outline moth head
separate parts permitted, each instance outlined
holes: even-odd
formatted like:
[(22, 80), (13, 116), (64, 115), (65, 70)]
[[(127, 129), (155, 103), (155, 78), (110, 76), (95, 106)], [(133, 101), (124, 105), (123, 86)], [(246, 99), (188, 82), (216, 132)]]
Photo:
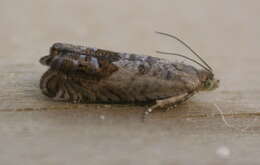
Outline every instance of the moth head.
[(200, 90), (203, 91), (210, 91), (215, 89), (219, 87), (220, 81), (213, 76), (215, 75), (207, 71), (203, 70), (204, 71), (201, 71), (199, 76), (200, 78), (201, 83), (201, 87)]
[(195, 55), (200, 61), (197, 61), (184, 55), (176, 53), (172, 53), (166, 52), (157, 51), (157, 53), (169, 55), (173, 55), (177, 56), (182, 57), (197, 64), (203, 68), (203, 70), (200, 70), (198, 73), (199, 79), (201, 84), (199, 90), (207, 90), (207, 91), (216, 89), (219, 85), (219, 80), (218, 80), (214, 78), (213, 69), (209, 66), (207, 62), (200, 57), (188, 44), (179, 38), (173, 35), (167, 33), (159, 32), (155, 32), (157, 33), (174, 39), (181, 43), (183, 45)]

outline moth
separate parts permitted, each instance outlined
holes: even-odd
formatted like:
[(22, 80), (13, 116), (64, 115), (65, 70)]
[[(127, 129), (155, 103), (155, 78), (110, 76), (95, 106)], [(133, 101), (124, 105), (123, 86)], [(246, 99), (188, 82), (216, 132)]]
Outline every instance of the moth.
[(185, 101), (199, 91), (209, 91), (219, 87), (219, 80), (215, 79), (212, 68), (187, 44), (177, 37), (166, 33), (156, 32), (162, 35), (170, 37), (180, 42), (192, 52), (201, 61), (199, 62), (181, 54), (157, 51), (157, 53), (179, 56), (197, 64), (202, 68), (197, 70), (197, 67), (181, 62), (174, 62), (161, 58), (149, 56), (127, 53), (123, 53), (83, 46), (78, 46), (65, 43), (56, 43), (51, 46), (49, 55), (45, 56), (40, 59), (40, 63), (50, 68), (42, 75), (40, 82), (40, 88), (43, 94), (55, 100), (66, 101), (76, 103), (138, 103), (151, 104), (151, 107), (144, 114), (150, 113), (153, 109), (162, 108), (171, 105), (175, 106)]

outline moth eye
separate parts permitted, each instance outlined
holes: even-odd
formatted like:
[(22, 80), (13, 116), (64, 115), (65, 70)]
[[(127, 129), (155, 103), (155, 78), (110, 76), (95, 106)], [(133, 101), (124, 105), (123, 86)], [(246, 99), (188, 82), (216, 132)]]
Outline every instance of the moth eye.
[(209, 81), (206, 81), (205, 85), (206, 87), (210, 87), (212, 83), (210, 82), (212, 81), (207, 80)]

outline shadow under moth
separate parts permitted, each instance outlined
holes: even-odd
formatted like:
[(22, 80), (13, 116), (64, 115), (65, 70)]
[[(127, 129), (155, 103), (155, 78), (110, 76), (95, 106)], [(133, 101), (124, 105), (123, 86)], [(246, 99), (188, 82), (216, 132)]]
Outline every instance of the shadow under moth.
[(175, 62), (160, 58), (142, 55), (116, 52), (100, 49), (63, 43), (56, 43), (51, 46), (49, 55), (45, 56), (40, 59), (40, 63), (50, 68), (42, 75), (40, 82), (40, 88), (43, 94), (56, 100), (67, 101), (75, 103), (142, 103), (153, 104), (146, 112), (146, 114), (150, 113), (153, 109), (160, 108), (171, 105), (175, 106), (185, 101), (199, 91), (216, 89), (219, 84), (219, 80), (215, 79), (212, 68), (193, 50), (184, 42), (175, 36), (166, 33), (158, 32), (159, 34), (173, 38), (180, 42), (192, 52), (201, 61), (199, 62), (181, 54), (171, 53), (158, 51), (156, 53), (180, 56), (199, 65), (203, 69), (198, 69), (191, 65), (186, 64), (182, 62)]

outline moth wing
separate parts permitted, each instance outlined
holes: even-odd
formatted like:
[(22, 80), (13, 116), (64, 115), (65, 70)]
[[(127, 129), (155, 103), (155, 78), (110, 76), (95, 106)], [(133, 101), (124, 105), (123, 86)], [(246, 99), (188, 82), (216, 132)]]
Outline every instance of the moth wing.
[(96, 79), (100, 80), (108, 77), (114, 73), (114, 72), (118, 70), (118, 67), (115, 65), (104, 60), (99, 60), (96, 58), (91, 57), (91, 60), (89, 61), (84, 61), (80, 62), (78, 67), (77, 70), (82, 71), (82, 74), (86, 76), (90, 76), (94, 79)]
[(155, 57), (147, 56), (140, 56), (131, 54), (120, 60), (114, 63), (119, 67), (119, 71), (109, 80), (112, 82), (115, 89), (119, 88), (129, 94), (129, 98), (125, 98), (128, 100), (148, 101), (167, 98), (179, 95), (185, 93), (190, 93), (195, 91), (199, 87), (200, 83), (196, 68), (182, 63), (175, 63), (160, 59)]

